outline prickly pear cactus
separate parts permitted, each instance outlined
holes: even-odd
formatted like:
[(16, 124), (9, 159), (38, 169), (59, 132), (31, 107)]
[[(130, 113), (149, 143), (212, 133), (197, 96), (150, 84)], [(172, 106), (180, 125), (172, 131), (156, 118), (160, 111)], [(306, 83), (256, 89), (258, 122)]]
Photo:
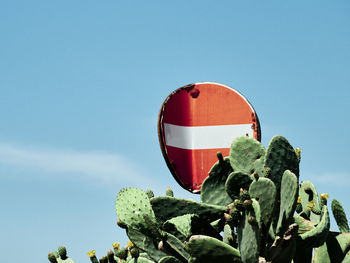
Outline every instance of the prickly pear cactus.
[[(155, 196), (151, 190), (144, 191), (136, 188), (125, 188), (118, 193), (116, 204), (116, 210), (119, 226), (124, 228), (129, 239), (128, 245), (121, 248), (119, 243), (113, 243), (112, 248), (98, 260), (95, 251), (87, 252), (92, 263), (210, 263), (214, 262), (231, 263), (291, 263), (333, 263), (350, 262), (350, 238), (349, 227), (345, 212), (340, 203), (334, 199), (330, 207), (341, 232), (330, 232), (330, 216), (327, 204), (328, 194), (319, 194), (311, 181), (300, 181), (299, 170), (301, 152), (299, 148), (294, 149), (283, 136), (274, 136), (266, 148), (254, 139), (243, 135), (234, 140), (228, 158), (217, 153), (218, 161), (208, 173), (208, 177), (203, 181), (200, 202), (176, 197), (171, 189), (167, 189), (164, 196)], [(51, 263), (72, 262), (66, 255), (65, 248), (59, 248), (57, 252), (50, 253), (48, 258)]]
[(57, 251), (52, 252), (48, 254), (48, 260), (52, 263), (74, 263), (74, 260), (68, 257), (67, 254), (66, 247), (62, 246), (60, 247), (59, 247)]

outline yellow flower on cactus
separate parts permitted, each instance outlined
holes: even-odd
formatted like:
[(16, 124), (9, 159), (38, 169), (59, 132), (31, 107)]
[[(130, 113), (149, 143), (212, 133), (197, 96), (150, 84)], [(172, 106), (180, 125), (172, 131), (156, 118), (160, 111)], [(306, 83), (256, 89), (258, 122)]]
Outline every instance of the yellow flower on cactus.
[(300, 148), (296, 148), (295, 151), (296, 154), (299, 155), (301, 154), (301, 149)]
[(96, 252), (97, 251), (93, 250), (88, 252), (87, 253), (88, 257), (90, 258), (95, 256)]
[(301, 197), (298, 197), (297, 203), (301, 203), (302, 199)]
[(314, 205), (314, 200), (312, 200), (312, 202), (311, 200), (307, 206), (307, 209), (310, 211), (312, 211), (313, 208), (315, 204)]
[(113, 248), (118, 249), (119, 251), (120, 243), (118, 242), (114, 242), (116, 243), (112, 243)]
[(324, 193), (320, 194), (320, 199), (323, 200), (327, 200), (329, 198), (329, 194), (327, 193)]
[(130, 240), (129, 242), (128, 240), (127, 245), (130, 249), (134, 247), (134, 245)]

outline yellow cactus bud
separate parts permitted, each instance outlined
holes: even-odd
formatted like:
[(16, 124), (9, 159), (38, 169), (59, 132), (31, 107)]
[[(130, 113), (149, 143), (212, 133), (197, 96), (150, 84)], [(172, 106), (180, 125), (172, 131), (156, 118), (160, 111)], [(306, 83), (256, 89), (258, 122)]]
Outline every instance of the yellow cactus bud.
[(95, 256), (96, 252), (97, 251), (93, 250), (88, 252), (87, 253), (88, 257), (90, 258)]
[(130, 249), (134, 247), (134, 245), (130, 240), (129, 242), (128, 240), (127, 245)]
[(327, 200), (329, 198), (329, 194), (327, 193), (324, 193), (320, 194), (320, 199), (323, 200)]
[(301, 149), (300, 148), (296, 148), (295, 151), (296, 154), (299, 155), (301, 154)]
[(300, 204), (302, 200), (301, 196), (300, 198), (299, 196), (297, 202), (298, 203)]
[(312, 200), (312, 202), (311, 200), (307, 206), (307, 208), (309, 211), (313, 211), (312, 210), (314, 206), (314, 200)]
[(116, 243), (112, 243), (113, 248), (118, 249), (119, 249), (120, 245), (120, 243), (118, 242), (114, 242)]

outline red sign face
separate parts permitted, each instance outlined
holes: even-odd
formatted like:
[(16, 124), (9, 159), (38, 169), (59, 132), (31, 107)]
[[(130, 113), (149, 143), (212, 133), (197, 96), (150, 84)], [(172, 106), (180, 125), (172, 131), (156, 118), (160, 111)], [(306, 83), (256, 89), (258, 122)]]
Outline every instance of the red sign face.
[(244, 135), (252, 137), (260, 141), (260, 125), (256, 114), (253, 108), (241, 94), (229, 87), (221, 84), (215, 83), (204, 82), (192, 84), (179, 88), (168, 96), (163, 103), (159, 113), (158, 124), (158, 135), (163, 155), (170, 170), (174, 177), (181, 186), (187, 190), (194, 193), (199, 193), (202, 183), (207, 176), (210, 169), (217, 160), (217, 152), (222, 152), (223, 156), (228, 156), (231, 144), (234, 139), (239, 136)]

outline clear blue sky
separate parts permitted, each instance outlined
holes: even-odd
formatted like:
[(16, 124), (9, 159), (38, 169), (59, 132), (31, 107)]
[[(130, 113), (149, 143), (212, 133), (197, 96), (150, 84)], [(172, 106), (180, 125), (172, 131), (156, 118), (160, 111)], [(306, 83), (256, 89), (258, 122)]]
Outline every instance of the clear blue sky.
[(350, 155), (348, 102), (350, 98), (350, 1), (126, 1), (46, 1), (2, 1), (0, 8), (0, 240), (2, 262), (47, 262), (47, 253), (62, 245), (66, 245), (70, 256), (77, 262), (88, 262), (87, 251), (95, 248), (100, 258), (115, 241), (125, 244), (127, 240), (123, 230), (117, 228), (114, 207), (116, 195), (122, 187), (133, 186), (155, 189), (156, 194), (162, 194), (167, 186), (171, 186), (177, 196), (191, 196), (178, 186), (167, 169), (159, 148), (156, 129), (156, 120), (161, 103), (169, 93), (180, 86), (199, 81), (213, 81), (228, 85), (244, 94), (255, 108), (261, 121), (263, 143), (265, 147), (273, 135), (283, 134), (293, 146), (302, 148), (301, 180), (312, 180), (320, 192), (328, 192), (332, 198), (340, 199), (350, 215), (349, 195), (350, 179), (349, 159)]

